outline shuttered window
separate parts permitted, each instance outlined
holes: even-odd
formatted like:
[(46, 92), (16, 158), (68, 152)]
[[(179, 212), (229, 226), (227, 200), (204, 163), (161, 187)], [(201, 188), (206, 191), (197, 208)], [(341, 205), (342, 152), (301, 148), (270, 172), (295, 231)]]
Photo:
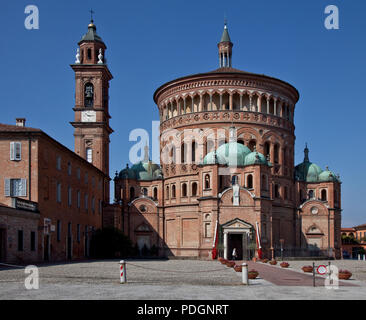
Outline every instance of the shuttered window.
[(56, 195), (57, 199), (57, 202), (61, 202), (61, 183), (57, 183), (57, 191), (56, 189), (57, 193)]
[(19, 142), (11, 142), (10, 145), (10, 160), (15, 161), (20, 161), (21, 159), (21, 143)]
[(4, 186), (5, 184), (5, 196), (12, 197), (23, 197), (27, 196), (27, 179), (5, 179)]

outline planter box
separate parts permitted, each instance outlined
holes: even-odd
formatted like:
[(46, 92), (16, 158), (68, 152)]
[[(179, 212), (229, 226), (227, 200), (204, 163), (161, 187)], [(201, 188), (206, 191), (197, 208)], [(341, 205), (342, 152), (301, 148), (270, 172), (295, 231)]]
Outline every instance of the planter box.
[(351, 272), (347, 273), (339, 273), (338, 276), (340, 280), (346, 280), (351, 279), (349, 278), (353, 275), (352, 274)]
[(223, 259), (218, 261), (222, 262), (220, 263), (223, 264), (227, 264), (225, 263), (229, 260)]
[(248, 279), (256, 279), (259, 274), (256, 270), (256, 272), (250, 271), (248, 273)]
[(276, 265), (277, 263), (277, 261), (276, 260), (272, 260), (268, 262), (272, 265)]
[(262, 259), (261, 262), (266, 263), (270, 260), (267, 259)]
[(303, 272), (312, 273), (313, 271), (313, 267), (309, 266), (305, 266), (303, 267), (302, 268)]
[(234, 267), (235, 266), (235, 262), (231, 261), (227, 261), (226, 264), (228, 267)]
[(242, 272), (242, 266), (240, 265), (235, 265), (234, 268), (235, 271), (238, 272)]
[(289, 267), (289, 263), (285, 262), (284, 262), (279, 265), (283, 268), (288, 268)]

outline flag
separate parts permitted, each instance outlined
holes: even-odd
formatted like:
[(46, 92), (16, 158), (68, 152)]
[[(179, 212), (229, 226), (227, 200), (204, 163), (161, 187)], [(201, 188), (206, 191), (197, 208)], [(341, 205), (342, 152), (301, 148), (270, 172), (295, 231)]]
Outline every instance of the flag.
[(262, 250), (261, 246), (260, 241), (259, 229), (258, 222), (256, 222), (256, 240), (257, 248), (258, 258), (261, 259), (262, 259)]
[(213, 246), (212, 255), (212, 259), (216, 259), (217, 257), (217, 252), (218, 236), (218, 220), (216, 223), (214, 237)]

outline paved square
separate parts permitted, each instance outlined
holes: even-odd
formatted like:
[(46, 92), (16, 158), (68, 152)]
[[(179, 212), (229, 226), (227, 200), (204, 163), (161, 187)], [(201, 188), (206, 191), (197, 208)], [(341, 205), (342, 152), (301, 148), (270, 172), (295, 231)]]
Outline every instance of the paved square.
[[(221, 300), (232, 299), (356, 299), (366, 299), (366, 263), (362, 261), (331, 261), (340, 268), (349, 269), (354, 275), (350, 281), (340, 283), (340, 287), (336, 290), (324, 288), (321, 277), (317, 281), (317, 287), (313, 288), (311, 275), (303, 274), (300, 267), (313, 263), (301, 261), (290, 262), (290, 270), (284, 270), (279, 267), (266, 264), (250, 262), (250, 268), (255, 268), (260, 272), (259, 279), (252, 280), (249, 286), (242, 286), (241, 281), (241, 274), (215, 261), (183, 260), (132, 260), (127, 262), (127, 284), (120, 285), (119, 280), (119, 260), (110, 260), (106, 261), (89, 261), (61, 264), (43, 265), (39, 266), (40, 286), (39, 290), (27, 290), (24, 285), (25, 274), (23, 269), (0, 267), (0, 299), (139, 299), (217, 299)], [(280, 279), (286, 279), (285, 283), (281, 283)], [(320, 264), (325, 262), (316, 262)]]

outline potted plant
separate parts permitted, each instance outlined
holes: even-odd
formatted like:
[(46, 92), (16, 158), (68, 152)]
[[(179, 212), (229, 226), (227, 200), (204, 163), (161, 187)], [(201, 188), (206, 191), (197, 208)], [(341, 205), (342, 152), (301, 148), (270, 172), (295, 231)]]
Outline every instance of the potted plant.
[(339, 279), (344, 280), (348, 280), (352, 275), (352, 273), (351, 272), (347, 270), (341, 270), (343, 269), (339, 270), (338, 277)]
[(285, 262), (283, 262), (279, 265), (283, 268), (288, 268), (289, 267), (289, 263)]
[(218, 261), (221, 262), (225, 259), (222, 257), (218, 257)]
[(263, 264), (264, 263), (267, 263), (269, 260), (266, 258), (262, 259)]
[(234, 268), (235, 271), (238, 272), (242, 272), (242, 265), (235, 265)]
[(248, 274), (248, 279), (256, 279), (259, 274), (258, 271), (257, 271), (253, 269), (249, 271)]
[(272, 265), (276, 265), (277, 263), (278, 262), (274, 259), (268, 262)]
[(309, 273), (313, 272), (313, 267), (309, 265), (307, 266), (303, 266), (302, 268), (303, 272), (305, 272)]
[(220, 264), (226, 264), (227, 261), (229, 261), (223, 258), (220, 259), (222, 260), (218, 260), (222, 263)]
[(232, 268), (233, 267), (235, 266), (235, 262), (233, 261), (227, 261), (226, 264), (227, 266)]

